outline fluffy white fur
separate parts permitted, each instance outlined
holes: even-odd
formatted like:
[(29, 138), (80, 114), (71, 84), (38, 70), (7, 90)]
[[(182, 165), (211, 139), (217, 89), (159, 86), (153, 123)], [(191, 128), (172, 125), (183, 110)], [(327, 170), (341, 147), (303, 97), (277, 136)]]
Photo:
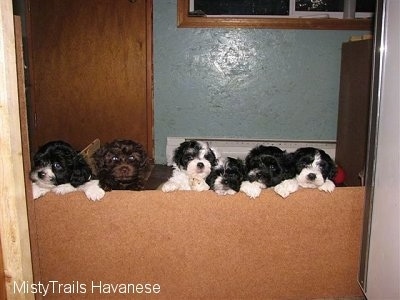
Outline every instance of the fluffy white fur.
[(248, 181), (243, 181), (240, 188), (240, 191), (245, 193), (245, 194), (251, 198), (255, 199), (256, 198), (261, 194), (262, 189), (264, 189), (266, 188), (265, 184), (261, 183), (257, 181), (252, 182)]
[(174, 168), (172, 175), (172, 176), (168, 181), (163, 184), (162, 189), (163, 192), (170, 192), (178, 190), (191, 190), (191, 188), (189, 178), (186, 173), (176, 168)]
[(274, 187), (274, 191), (284, 198), (288, 197), (290, 194), (296, 192), (300, 187), (311, 188), (316, 188), (322, 191), (327, 192), (333, 192), (335, 188), (335, 184), (330, 180), (328, 179), (322, 184), (318, 186), (316, 185), (311, 185), (309, 184), (301, 185), (296, 177), (293, 179), (286, 180)]
[(72, 192), (79, 191), (83, 191), (88, 199), (93, 201), (97, 201), (103, 198), (105, 194), (104, 190), (100, 188), (98, 180), (91, 180), (76, 188), (72, 186), (72, 185), (68, 183), (55, 186), (55, 185), (51, 186), (50, 184), (44, 184), (37, 182), (32, 182), (33, 199), (36, 199), (44, 195), (49, 192), (53, 192), (57, 194), (62, 195)]
[[(198, 158), (200, 159), (195, 159), (191, 161), (188, 165), (186, 172), (186, 173), (189, 177), (192, 176), (196, 176), (205, 179), (211, 171), (211, 166), (210, 162), (203, 158)], [(197, 168), (197, 164), (199, 163), (203, 163), (204, 164), (204, 168), (200, 170)]]

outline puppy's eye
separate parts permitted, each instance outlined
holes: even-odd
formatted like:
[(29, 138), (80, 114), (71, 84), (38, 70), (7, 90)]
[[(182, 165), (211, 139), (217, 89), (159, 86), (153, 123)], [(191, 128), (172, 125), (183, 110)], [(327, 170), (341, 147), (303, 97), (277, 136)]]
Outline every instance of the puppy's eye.
[(128, 160), (132, 161), (135, 160), (134, 156), (130, 156), (129, 155)]
[(62, 168), (61, 164), (57, 162), (53, 163), (53, 168), (56, 170), (61, 170)]
[(116, 162), (120, 160), (119, 159), (117, 156), (113, 156), (112, 159), (112, 161)]
[(273, 165), (270, 165), (269, 168), (271, 171), (275, 171), (276, 169), (277, 168)]
[(303, 161), (302, 161), (298, 163), (298, 165), (300, 168), (304, 168), (307, 167), (307, 163)]

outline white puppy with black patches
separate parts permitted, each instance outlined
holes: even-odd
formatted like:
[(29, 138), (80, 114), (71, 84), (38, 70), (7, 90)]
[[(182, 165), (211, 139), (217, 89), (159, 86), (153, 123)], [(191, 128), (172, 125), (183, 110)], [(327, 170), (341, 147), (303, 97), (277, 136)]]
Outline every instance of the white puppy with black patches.
[[(212, 168), (217, 165), (219, 156), (215, 149), (210, 148), (208, 144), (203, 142), (191, 140), (182, 143), (175, 149), (173, 157), (173, 172), (171, 178), (163, 184), (162, 189), (163, 192), (170, 192), (178, 190), (193, 190), (191, 183), (192, 179), (201, 180), (205, 180), (207, 176), (211, 173)], [(203, 190), (208, 190), (209, 186), (205, 184)]]
[(318, 189), (325, 192), (332, 192), (335, 188), (334, 182), (332, 181), (336, 173), (337, 168), (335, 163), (327, 153), (320, 149), (309, 147), (297, 149), (292, 155), (292, 164), (296, 174), (294, 178), (285, 180), (274, 187), (275, 192), (285, 199), (287, 197), (292, 193), (296, 192), (300, 188), (311, 188)]

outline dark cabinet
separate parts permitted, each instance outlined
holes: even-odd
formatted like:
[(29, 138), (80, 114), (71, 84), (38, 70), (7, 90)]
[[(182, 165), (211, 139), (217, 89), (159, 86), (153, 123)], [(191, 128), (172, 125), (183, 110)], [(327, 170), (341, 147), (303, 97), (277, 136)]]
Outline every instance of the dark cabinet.
[(338, 115), (337, 138), (336, 153), (335, 157), (336, 161), (344, 170), (346, 174), (345, 186), (357, 186), (362, 185), (363, 173), (365, 167), (368, 132), (371, 80), (372, 53), (373, 43), (372, 39), (347, 42), (342, 44), (342, 50), (340, 80), (339, 105)]

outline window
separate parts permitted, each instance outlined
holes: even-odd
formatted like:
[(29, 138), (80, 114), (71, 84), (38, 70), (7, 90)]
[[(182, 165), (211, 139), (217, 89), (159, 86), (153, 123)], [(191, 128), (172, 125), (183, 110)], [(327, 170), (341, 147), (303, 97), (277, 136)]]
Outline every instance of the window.
[[(340, 29), (363, 30), (372, 30), (372, 20), (375, 3), (375, 0), (359, 0), (355, 3), (354, 0), (218, 0), (178, 0), (178, 27), (238, 27), (261, 28), (290, 28), (313, 29)], [(343, 19), (344, 14), (343, 10), (349, 7), (348, 3), (356, 4), (355, 10), (351, 18)]]
[(344, 9), (354, 9), (355, 13), (354, 18), (370, 18), (374, 9), (374, 0), (365, 0), (356, 2), (355, 0), (268, 0), (225, 0), (221, 1), (209, 0), (189, 0), (189, 14), (197, 16), (249, 16), (260, 16), (301, 17), (318, 17), (343, 18)]
[(266, 15), (272, 16), (270, 15), (289, 16), (289, 0), (273, 0), (269, 1), (255, 0), (237, 0), (223, 1), (201, 0), (190, 0), (189, 14), (195, 14), (211, 16), (220, 15), (224, 15), (228, 16), (233, 15), (259, 16)]

